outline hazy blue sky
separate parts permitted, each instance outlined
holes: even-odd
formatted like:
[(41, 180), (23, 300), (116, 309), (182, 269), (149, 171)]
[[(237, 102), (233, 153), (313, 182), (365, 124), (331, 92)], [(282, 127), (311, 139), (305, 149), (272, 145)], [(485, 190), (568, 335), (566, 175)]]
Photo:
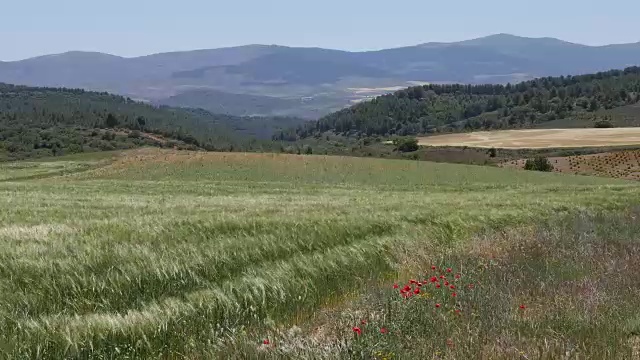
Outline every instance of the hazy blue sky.
[(14, 60), (44, 54), (76, 50), (100, 51), (123, 56), (134, 56), (167, 51), (222, 47), (255, 43), (322, 47), (353, 50), (376, 49), (409, 45), (432, 41), (455, 41), (501, 32), (533, 37), (550, 36), (570, 41), (594, 45), (640, 41), (640, 29), (637, 20), (640, 13), (640, 0), (456, 0), (451, 1), (433, 0), (313, 0), (183, 0), (177, 1), (155, 0), (3, 0), (0, 15), (0, 60)]

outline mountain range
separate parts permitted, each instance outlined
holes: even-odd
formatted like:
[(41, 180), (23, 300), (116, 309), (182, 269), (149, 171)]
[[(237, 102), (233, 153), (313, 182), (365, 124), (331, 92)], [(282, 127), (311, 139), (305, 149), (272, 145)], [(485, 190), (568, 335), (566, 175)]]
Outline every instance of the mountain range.
[(551, 38), (528, 38), (505, 34), (500, 34), (471, 40), (449, 43), (428, 43), (407, 47), (361, 52), (353, 52), (316, 48), (299, 48), (271, 45), (254, 45), (206, 50), (165, 53), (133, 58), (126, 58), (102, 53), (74, 52), (44, 56), (13, 62), (0, 62), (0, 82), (34, 86), (67, 87), (110, 92), (157, 104), (200, 108), (231, 115), (279, 115), (315, 118), (369, 98), (413, 85), (427, 83), (505, 83), (531, 79), (535, 77), (590, 73), (640, 64), (640, 43), (599, 46), (582, 45)]

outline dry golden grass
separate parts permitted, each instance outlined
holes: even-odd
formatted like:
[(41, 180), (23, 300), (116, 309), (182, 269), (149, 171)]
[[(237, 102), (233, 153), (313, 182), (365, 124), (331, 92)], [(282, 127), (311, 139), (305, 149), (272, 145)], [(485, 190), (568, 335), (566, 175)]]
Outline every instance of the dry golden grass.
[(621, 128), (599, 129), (594, 128), (578, 129), (534, 129), (463, 133), (424, 137), (418, 139), (420, 145), (431, 146), (461, 146), (491, 148), (517, 149), (594, 147), (631, 145), (640, 144), (640, 128)]

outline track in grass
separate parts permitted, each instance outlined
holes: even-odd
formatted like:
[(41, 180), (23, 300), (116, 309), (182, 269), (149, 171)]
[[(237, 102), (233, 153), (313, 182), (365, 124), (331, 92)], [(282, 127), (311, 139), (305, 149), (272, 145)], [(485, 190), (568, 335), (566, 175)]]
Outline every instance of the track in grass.
[[(394, 272), (401, 256), (400, 249), (424, 247), (429, 244), (446, 248), (462, 242), (478, 231), (500, 229), (586, 209), (621, 209), (637, 203), (640, 191), (636, 183), (618, 180), (526, 172), (494, 168), (409, 161), (292, 155), (188, 152), (146, 149), (129, 152), (101, 167), (67, 175), (30, 180), (9, 179), (0, 183), (0, 323), (3, 354), (13, 358), (71, 358), (106, 357), (116, 353), (135, 358), (182, 357), (210, 357), (218, 351), (219, 340), (284, 321), (295, 315), (315, 311), (326, 299), (350, 292), (354, 285)], [(50, 162), (30, 162), (30, 173), (52, 166)]]
[(543, 129), (509, 130), (450, 134), (419, 138), (419, 144), (427, 146), (463, 146), (489, 148), (520, 149), (561, 148), (595, 147), (633, 145), (640, 144), (640, 128), (636, 128), (582, 129)]

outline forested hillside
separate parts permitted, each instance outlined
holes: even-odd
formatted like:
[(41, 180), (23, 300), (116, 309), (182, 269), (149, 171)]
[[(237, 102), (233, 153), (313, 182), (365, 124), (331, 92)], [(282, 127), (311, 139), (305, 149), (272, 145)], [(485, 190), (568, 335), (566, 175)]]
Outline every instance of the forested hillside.
[(279, 134), (274, 138), (289, 140), (298, 137), (307, 137), (330, 131), (347, 135), (405, 135), (486, 129), (526, 128), (560, 119), (592, 115), (595, 123), (599, 109), (610, 109), (637, 103), (640, 98), (640, 67), (631, 67), (624, 70), (614, 70), (587, 75), (552, 77), (541, 78), (516, 84), (498, 85), (427, 85), (408, 88), (361, 103), (306, 124), (296, 129)]
[(38, 88), (0, 84), (0, 160), (15, 159), (38, 156), (48, 156), (82, 152), (120, 149), (148, 145), (171, 147), (175, 146), (213, 150), (250, 149), (256, 142), (250, 138), (257, 133), (264, 134), (262, 119), (242, 118), (225, 115), (215, 115), (203, 110), (180, 109), (154, 106), (134, 101), (125, 97), (74, 89)]

